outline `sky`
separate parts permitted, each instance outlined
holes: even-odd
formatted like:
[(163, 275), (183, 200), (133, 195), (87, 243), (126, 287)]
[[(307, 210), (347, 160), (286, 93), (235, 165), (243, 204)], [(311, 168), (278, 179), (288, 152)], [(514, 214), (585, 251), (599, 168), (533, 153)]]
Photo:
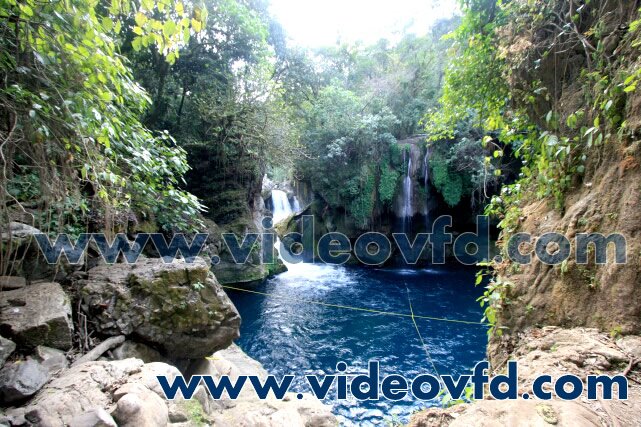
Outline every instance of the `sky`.
[(425, 34), (436, 20), (452, 16), (457, 5), (457, 0), (271, 0), (270, 12), (281, 24), (294, 44), (303, 47), (314, 48), (324, 46), (335, 45), (339, 39), (342, 43), (354, 43), (358, 41), (370, 44), (384, 38), (394, 41), (400, 39), (403, 33)]

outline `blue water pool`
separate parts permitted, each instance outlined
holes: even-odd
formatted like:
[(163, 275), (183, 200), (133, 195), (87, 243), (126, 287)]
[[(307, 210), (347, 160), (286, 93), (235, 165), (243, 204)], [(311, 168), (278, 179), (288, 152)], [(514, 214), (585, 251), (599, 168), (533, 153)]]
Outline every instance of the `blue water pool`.
[[(378, 359), (381, 365), (381, 377), (395, 372), (410, 378), (422, 373), (435, 373), (410, 318), (311, 304), (303, 301), (321, 301), (329, 304), (353, 306), (388, 312), (409, 313), (408, 294), (416, 315), (475, 321), (481, 320), (482, 310), (476, 300), (482, 290), (474, 285), (474, 270), (466, 268), (436, 267), (425, 269), (371, 269), (324, 265), (308, 264), (291, 266), (290, 270), (250, 289), (271, 294), (266, 296), (238, 291), (228, 291), (242, 317), (241, 336), (237, 343), (247, 354), (261, 362), (270, 373), (280, 376), (287, 374), (297, 375), (294, 391), (309, 391), (304, 374), (336, 374), (336, 362), (343, 361), (349, 365), (348, 372), (366, 372), (369, 359)], [(485, 357), (486, 326), (417, 319), (417, 324), (439, 373), (455, 375), (465, 373)], [(394, 420), (407, 421), (410, 414), (417, 409), (437, 405), (436, 401), (424, 402), (407, 398), (401, 401), (337, 401), (333, 389), (326, 400), (344, 425), (384, 424)]]

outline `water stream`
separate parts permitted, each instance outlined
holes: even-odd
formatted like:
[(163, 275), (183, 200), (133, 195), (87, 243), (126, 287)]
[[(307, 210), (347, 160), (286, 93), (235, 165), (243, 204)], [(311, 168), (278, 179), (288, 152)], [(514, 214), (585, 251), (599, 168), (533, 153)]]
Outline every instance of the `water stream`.
[(408, 153), (407, 173), (403, 181), (403, 194), (402, 192), (403, 202), (401, 216), (402, 216), (403, 232), (410, 232), (409, 228), (413, 214), (414, 214), (412, 206), (412, 176), (411, 178), (412, 162), (411, 153)]
[(281, 221), (292, 215), (293, 211), (289, 201), (287, 195), (284, 191), (273, 189), (271, 196), (273, 208), (273, 223), (276, 224)]

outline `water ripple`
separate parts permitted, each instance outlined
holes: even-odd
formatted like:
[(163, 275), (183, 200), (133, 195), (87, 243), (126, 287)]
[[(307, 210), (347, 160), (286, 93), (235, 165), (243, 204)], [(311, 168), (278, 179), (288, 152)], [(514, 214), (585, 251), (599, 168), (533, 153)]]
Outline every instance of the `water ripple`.
[[(338, 266), (299, 264), (290, 267), (289, 271), (268, 280), (253, 289), (273, 295), (267, 296), (231, 291), (230, 296), (242, 315), (241, 336), (238, 343), (248, 354), (261, 362), (269, 372), (278, 375), (293, 374), (297, 376), (294, 390), (308, 391), (303, 375), (314, 374), (319, 375), (334, 374), (337, 361), (346, 361), (349, 372), (365, 372), (370, 358), (381, 362), (381, 376), (398, 373), (410, 378), (423, 373), (434, 374), (411, 319), (296, 302), (303, 300), (368, 308), (388, 312), (409, 313), (408, 292), (416, 315), (476, 321), (483, 316), (476, 300), (481, 290), (474, 287), (474, 270), (438, 266), (420, 270), (363, 269)], [(486, 330), (483, 326), (439, 322), (417, 318), (417, 324), (439, 373), (456, 375), (464, 373), (485, 357)], [(343, 425), (383, 425), (395, 418), (406, 422), (413, 411), (438, 403), (418, 401), (408, 397), (400, 401), (338, 401), (331, 396), (325, 403), (332, 405)]]

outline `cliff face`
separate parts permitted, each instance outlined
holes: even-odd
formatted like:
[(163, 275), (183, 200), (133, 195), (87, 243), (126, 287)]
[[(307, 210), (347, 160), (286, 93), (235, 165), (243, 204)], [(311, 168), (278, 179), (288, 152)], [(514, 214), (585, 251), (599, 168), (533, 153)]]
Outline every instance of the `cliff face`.
[[(640, 243), (641, 220), (641, 93), (636, 87), (641, 71), (640, 51), (641, 39), (638, 1), (606, 1), (576, 2), (559, 0), (554, 2), (520, 1), (510, 3), (516, 10), (505, 23), (498, 26), (498, 47), (505, 65), (503, 78), (507, 82), (513, 111), (523, 112), (544, 143), (526, 146), (524, 157), (530, 175), (520, 181), (521, 187), (507, 187), (501, 196), (503, 206), (502, 235), (498, 243), (503, 252), (503, 262), (494, 265), (496, 327), (503, 333), (491, 336), (487, 351), (493, 372), (504, 370), (507, 359), (519, 361), (519, 395), (529, 391), (531, 380), (538, 375), (547, 374), (553, 377), (568, 373), (584, 377), (592, 374), (623, 375), (629, 378), (628, 401), (591, 401), (584, 396), (575, 402), (526, 400), (502, 401), (484, 400), (445, 409), (432, 409), (413, 416), (411, 426), (506, 425), (637, 425), (641, 415), (638, 363), (640, 359), (641, 299), (638, 290), (641, 280)], [(507, 260), (506, 254), (508, 239), (516, 233), (529, 233), (533, 238), (529, 245), (522, 245), (520, 253), (532, 253), (537, 237), (549, 232), (561, 233), (572, 243), (568, 261), (554, 267), (544, 264), (533, 255), (530, 265), (518, 265)], [(575, 236), (579, 233), (623, 234), (627, 242), (627, 263), (615, 264), (615, 248), (609, 247), (606, 264), (595, 264), (594, 250), (588, 250), (588, 264), (577, 264)]]
[(254, 156), (244, 153), (239, 148), (235, 153), (224, 149), (219, 145), (208, 145), (195, 144), (187, 146), (188, 158), (192, 169), (186, 176), (188, 190), (199, 197), (208, 210), (204, 213), (206, 230), (210, 235), (207, 251), (208, 257), (217, 256), (219, 261), (211, 267), (221, 284), (258, 282), (270, 274), (273, 266), (262, 265), (258, 251), (253, 251), (247, 263), (237, 265), (222, 240), (222, 233), (233, 233), (240, 238), (249, 233), (259, 233), (259, 243), (265, 230), (262, 221), (267, 212), (261, 194), (265, 164)]
[[(534, 257), (531, 265), (519, 266), (506, 262), (497, 266), (495, 272), (506, 284), (501, 307), (497, 314), (497, 324), (506, 328), (504, 337), (492, 339), (489, 350), (490, 358), (503, 359), (515, 345), (514, 337), (529, 326), (556, 325), (567, 327), (588, 326), (618, 334), (641, 333), (641, 295), (637, 292), (641, 277), (639, 233), (641, 229), (641, 172), (639, 165), (641, 154), (641, 93), (628, 85), (639, 68), (639, 32), (634, 21), (638, 16), (636, 2), (594, 2), (578, 11), (573, 11), (571, 2), (558, 1), (548, 8), (548, 22), (534, 13), (519, 24), (506, 26), (504, 51), (511, 74), (507, 76), (515, 107), (522, 108), (533, 122), (554, 135), (550, 143), (578, 137), (583, 144), (580, 151), (572, 151), (569, 156), (581, 156), (582, 165), (569, 175), (567, 189), (561, 197), (522, 197), (514, 227), (505, 231), (502, 246), (505, 251), (509, 235), (524, 231), (535, 237), (548, 232), (562, 233), (572, 242), (572, 251), (567, 263), (555, 267), (544, 264)], [(576, 265), (576, 233), (621, 233), (627, 240), (627, 264), (614, 264), (614, 249), (610, 247), (606, 265), (596, 265), (591, 250), (588, 265)], [(575, 14), (565, 40), (558, 30), (568, 14)], [(534, 98), (528, 95), (535, 85), (537, 93), (546, 95)], [(537, 190), (529, 187), (524, 194), (533, 196)], [(584, 127), (574, 125), (577, 116)]]
[(641, 266), (639, 259), (641, 244), (638, 238), (641, 227), (641, 173), (638, 164), (640, 144), (636, 142), (630, 145), (615, 142), (602, 159), (591, 159), (600, 163), (566, 199), (565, 212), (561, 214), (547, 199), (523, 205), (518, 231), (540, 236), (550, 231), (564, 234), (572, 243), (573, 250), (576, 250), (575, 238), (577, 233), (598, 232), (607, 235), (618, 232), (627, 238), (627, 264), (614, 264), (614, 247), (608, 249), (607, 265), (595, 265), (593, 251), (588, 253), (591, 261), (586, 265), (578, 265), (574, 256), (570, 257), (566, 265), (555, 266), (545, 265), (534, 256), (532, 263), (518, 268), (506, 263), (501, 265), (498, 271), (506, 281), (510, 282), (505, 297), (512, 303), (504, 305), (499, 317), (499, 323), (513, 333), (534, 325), (588, 326), (618, 333), (641, 333), (641, 294), (637, 291), (641, 281)]

